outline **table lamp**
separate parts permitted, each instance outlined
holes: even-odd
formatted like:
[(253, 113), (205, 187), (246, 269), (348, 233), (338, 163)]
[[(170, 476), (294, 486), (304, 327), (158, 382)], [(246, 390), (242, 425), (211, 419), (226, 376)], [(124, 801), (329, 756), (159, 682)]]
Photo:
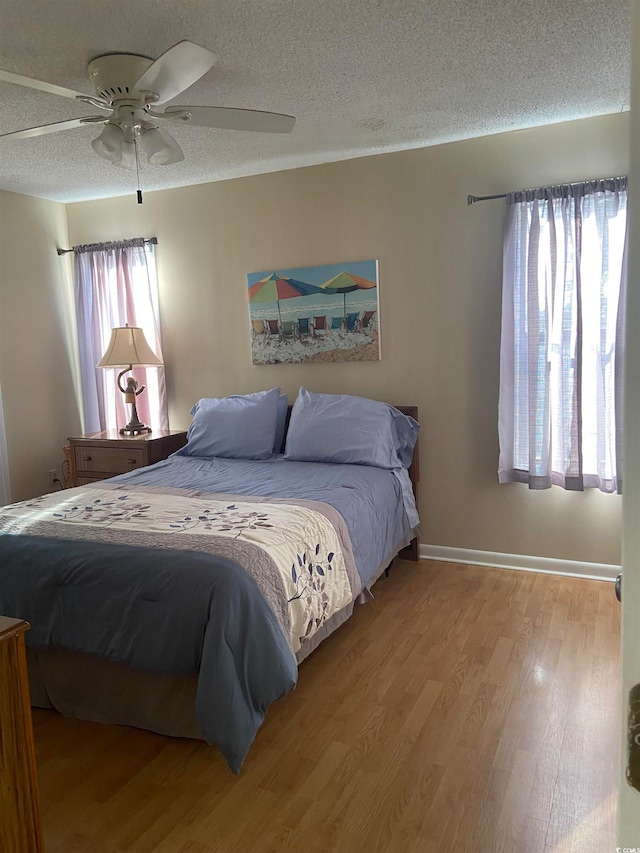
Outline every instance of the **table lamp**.
[(129, 423), (118, 432), (123, 435), (136, 435), (151, 432), (151, 428), (143, 424), (139, 419), (136, 406), (136, 397), (145, 390), (145, 386), (138, 387), (138, 383), (132, 376), (128, 377), (126, 386), (122, 387), (122, 377), (135, 366), (153, 367), (162, 366), (163, 362), (157, 357), (150, 347), (141, 328), (126, 326), (113, 328), (109, 344), (103, 357), (96, 366), (100, 368), (113, 368), (120, 367), (124, 368), (117, 377), (117, 383), (120, 390), (124, 395), (125, 404), (131, 404), (131, 414)]

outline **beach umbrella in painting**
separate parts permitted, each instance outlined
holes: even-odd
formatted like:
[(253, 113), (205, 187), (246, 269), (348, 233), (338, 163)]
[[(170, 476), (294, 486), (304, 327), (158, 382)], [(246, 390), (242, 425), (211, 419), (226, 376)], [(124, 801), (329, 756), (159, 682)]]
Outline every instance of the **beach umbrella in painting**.
[(325, 293), (336, 294), (343, 294), (343, 313), (346, 320), (346, 294), (359, 289), (369, 289), (377, 287), (376, 282), (345, 271), (343, 271), (322, 284), (321, 287)]
[(275, 272), (268, 275), (248, 288), (248, 298), (250, 304), (272, 302), (277, 302), (278, 318), (281, 323), (280, 306), (280, 300), (309, 295), (315, 293), (326, 293), (322, 289), (314, 285), (291, 278)]

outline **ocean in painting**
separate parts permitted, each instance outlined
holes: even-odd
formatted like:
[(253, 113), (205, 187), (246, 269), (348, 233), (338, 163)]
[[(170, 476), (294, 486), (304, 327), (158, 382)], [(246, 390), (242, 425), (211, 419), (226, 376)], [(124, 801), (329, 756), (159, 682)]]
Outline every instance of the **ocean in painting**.
[[(343, 307), (346, 303), (346, 313), (352, 312), (377, 311), (377, 287), (369, 290), (358, 290), (345, 294), (346, 301), (341, 294), (323, 296), (314, 294), (280, 301), (280, 316), (283, 321), (324, 315), (328, 318), (336, 316), (343, 316)], [(250, 319), (278, 319), (278, 306), (276, 302), (258, 303), (251, 306)]]

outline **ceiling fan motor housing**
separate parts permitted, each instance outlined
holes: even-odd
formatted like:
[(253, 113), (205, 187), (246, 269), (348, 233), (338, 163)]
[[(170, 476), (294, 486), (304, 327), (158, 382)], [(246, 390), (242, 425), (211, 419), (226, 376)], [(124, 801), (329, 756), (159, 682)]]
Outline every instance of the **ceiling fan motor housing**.
[(109, 54), (97, 58), (91, 61), (88, 67), (89, 75), (98, 96), (112, 104), (116, 101), (130, 97), (136, 92), (135, 85), (142, 75), (151, 64), (153, 60), (142, 56), (130, 54)]

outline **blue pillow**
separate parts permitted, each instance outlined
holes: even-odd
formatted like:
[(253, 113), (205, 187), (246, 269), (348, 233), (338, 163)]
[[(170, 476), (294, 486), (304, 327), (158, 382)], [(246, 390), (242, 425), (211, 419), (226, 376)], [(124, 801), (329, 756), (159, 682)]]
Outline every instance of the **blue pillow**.
[[(280, 393), (278, 405), (276, 431), (273, 449), (273, 453), (278, 454), (282, 452), (286, 425), (286, 419), (288, 408), (288, 398), (286, 394)], [(193, 417), (198, 410), (218, 403), (219, 398), (202, 398), (190, 409), (190, 413)], [(264, 394), (268, 392), (256, 392), (256, 394)], [(257, 395), (243, 395), (246, 397), (252, 397)]]
[(362, 464), (391, 469), (409, 466), (419, 430), (419, 423), (388, 404), (356, 396), (311, 393), (302, 387), (293, 407), (286, 442), (285, 459), (304, 461)]
[(177, 453), (185, 456), (266, 459), (272, 457), (276, 433), (280, 388), (246, 395), (236, 395), (223, 398), (203, 398), (191, 409), (194, 416), (187, 434), (187, 445)]
[(394, 407), (390, 407), (395, 440), (395, 446), (398, 457), (403, 467), (408, 469), (412, 462), (414, 449), (417, 441), (420, 429), (419, 423), (413, 418), (404, 414)]

